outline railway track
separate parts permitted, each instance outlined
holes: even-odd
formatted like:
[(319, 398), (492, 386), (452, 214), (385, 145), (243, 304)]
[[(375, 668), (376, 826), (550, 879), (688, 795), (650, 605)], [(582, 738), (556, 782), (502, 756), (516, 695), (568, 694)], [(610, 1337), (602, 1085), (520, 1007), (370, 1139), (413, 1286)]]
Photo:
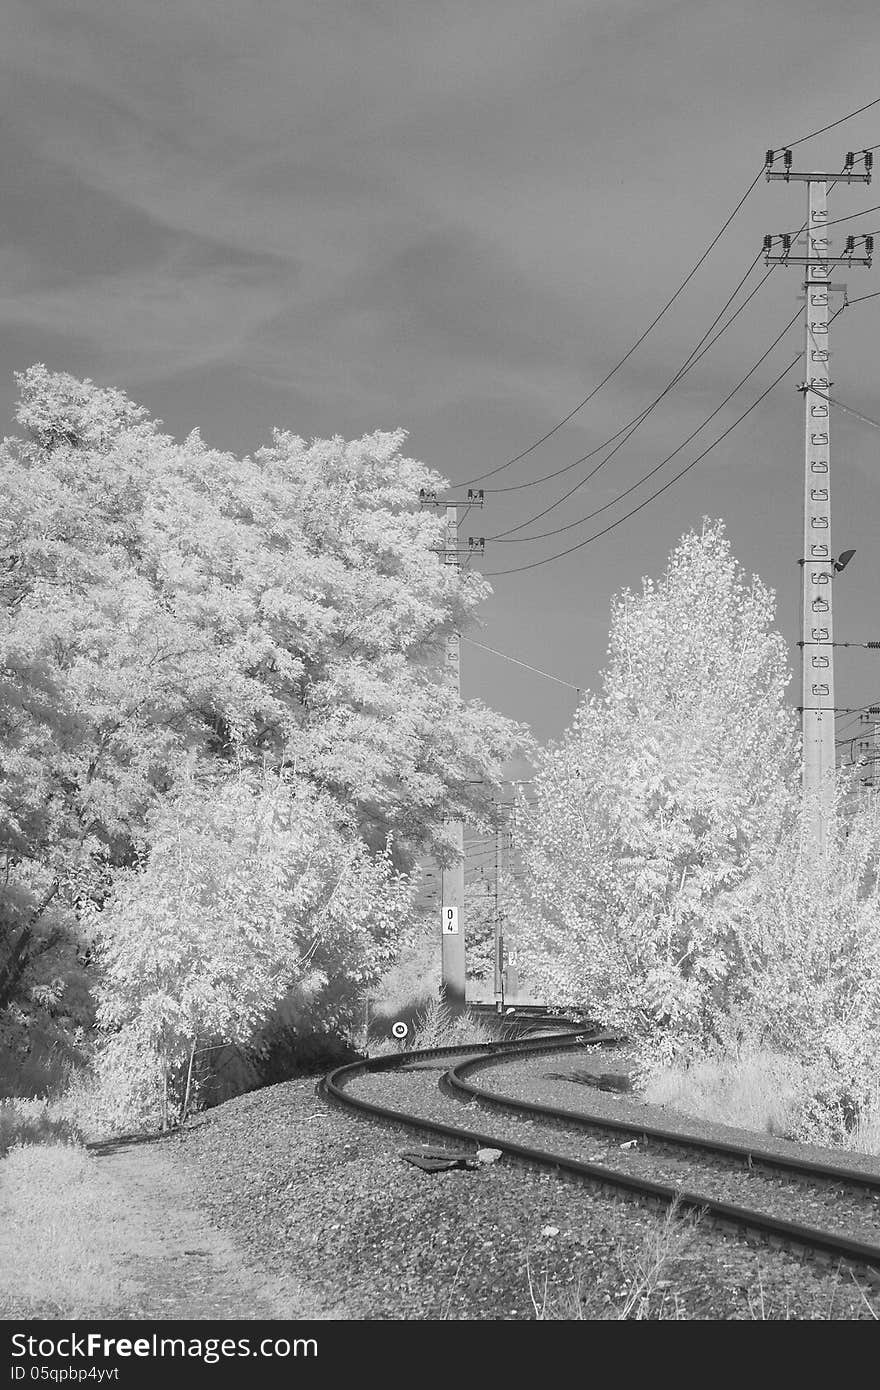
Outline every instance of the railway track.
[[(863, 1168), (824, 1162), (754, 1144), (692, 1134), (627, 1118), (604, 1107), (551, 1105), (531, 1096), (507, 1094), (500, 1086), (501, 1078), (518, 1067), (532, 1073), (527, 1091), (540, 1092), (542, 1079), (536, 1072), (536, 1059), (583, 1057), (585, 1045), (610, 1047), (620, 1043), (619, 1036), (536, 1009), (518, 1018), (541, 1033), (517, 1041), (405, 1052), (341, 1066), (323, 1078), (322, 1089), (329, 1100), (375, 1120), (453, 1142), (457, 1149), (495, 1148), (510, 1160), (552, 1171), (562, 1178), (600, 1186), (642, 1200), (699, 1213), (712, 1222), (800, 1251), (880, 1272), (880, 1176)], [(467, 1124), (461, 1124), (462, 1102), (468, 1107)], [(481, 1073), (490, 1084), (480, 1084), (471, 1078)], [(479, 1128), (471, 1123), (479, 1107)]]

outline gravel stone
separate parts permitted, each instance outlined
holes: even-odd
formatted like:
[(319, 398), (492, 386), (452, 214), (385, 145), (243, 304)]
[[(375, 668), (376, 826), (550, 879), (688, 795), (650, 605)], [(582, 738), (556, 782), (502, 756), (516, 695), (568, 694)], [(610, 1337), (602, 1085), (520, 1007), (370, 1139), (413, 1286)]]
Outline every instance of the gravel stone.
[[(680, 1222), (660, 1283), (645, 1302), (632, 1304), (632, 1292), (664, 1214), (656, 1208), (502, 1160), (477, 1170), (425, 1173), (399, 1159), (399, 1151), (411, 1146), (412, 1131), (345, 1112), (316, 1095), (314, 1080), (296, 1079), (233, 1100), (191, 1121), (169, 1145), (209, 1218), (238, 1242), (245, 1259), (265, 1274), (292, 1274), (326, 1318), (429, 1320), (527, 1320), (558, 1317), (617, 1318), (631, 1304), (629, 1316), (700, 1319), (779, 1319), (876, 1318), (880, 1312), (880, 1290), (866, 1276), (701, 1223)], [(436, 1088), (437, 1068), (422, 1067), (419, 1074), (390, 1072), (381, 1077), (385, 1101), (403, 1107), (409, 1103), (411, 1083), (423, 1080)], [(484, 1114), (437, 1096), (447, 1120), (486, 1128)], [(363, 1078), (369, 1088), (381, 1078)]]

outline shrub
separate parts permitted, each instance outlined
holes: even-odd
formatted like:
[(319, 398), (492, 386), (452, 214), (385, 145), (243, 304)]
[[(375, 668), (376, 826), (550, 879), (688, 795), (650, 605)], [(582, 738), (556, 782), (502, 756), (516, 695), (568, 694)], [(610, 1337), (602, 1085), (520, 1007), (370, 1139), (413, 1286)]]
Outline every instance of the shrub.
[(0, 1156), (5, 1155), (13, 1146), (41, 1144), (53, 1142), (74, 1142), (82, 1138), (82, 1132), (73, 1120), (54, 1113), (47, 1101), (37, 1098), (29, 1100), (21, 1099), (0, 1099)]

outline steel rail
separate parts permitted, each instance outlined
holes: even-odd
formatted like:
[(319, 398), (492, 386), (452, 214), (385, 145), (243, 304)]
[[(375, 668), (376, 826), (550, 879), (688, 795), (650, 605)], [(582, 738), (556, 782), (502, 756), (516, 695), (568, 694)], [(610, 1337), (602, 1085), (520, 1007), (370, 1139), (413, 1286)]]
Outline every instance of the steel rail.
[[(711, 1153), (742, 1160), (750, 1166), (759, 1165), (802, 1176), (836, 1182), (880, 1192), (880, 1176), (857, 1169), (810, 1159), (779, 1154), (756, 1145), (686, 1134), (639, 1122), (614, 1118), (592, 1112), (523, 1101), (473, 1084), (464, 1079), (466, 1074), (492, 1066), (493, 1058), (480, 1057), (466, 1060), (446, 1073), (443, 1078), (444, 1085), (460, 1098), (479, 1101), (490, 1107), (520, 1111), (587, 1129), (598, 1128), (657, 1141), (672, 1146)], [(527, 1056), (535, 1052), (554, 1052), (560, 1049), (558, 1044), (532, 1048)], [(511, 1054), (506, 1054), (504, 1060), (511, 1060)]]
[(593, 1162), (585, 1162), (463, 1126), (452, 1125), (352, 1095), (345, 1085), (357, 1076), (375, 1071), (405, 1069), (407, 1063), (444, 1055), (494, 1051), (493, 1060), (556, 1050), (560, 1043), (565, 1049), (583, 1042), (619, 1042), (619, 1036), (590, 1034), (583, 1028), (575, 1035), (562, 1036), (553, 1047), (542, 1037), (533, 1044), (476, 1044), (411, 1051), (342, 1065), (323, 1077), (318, 1089), (330, 1101), (383, 1122), (424, 1133), (500, 1150), (503, 1154), (526, 1165), (547, 1168), (582, 1181), (623, 1190), (634, 1195), (710, 1216), (713, 1221), (869, 1267), (880, 1268), (880, 1245), (871, 1244), (697, 1194), (671, 1184), (637, 1176)]

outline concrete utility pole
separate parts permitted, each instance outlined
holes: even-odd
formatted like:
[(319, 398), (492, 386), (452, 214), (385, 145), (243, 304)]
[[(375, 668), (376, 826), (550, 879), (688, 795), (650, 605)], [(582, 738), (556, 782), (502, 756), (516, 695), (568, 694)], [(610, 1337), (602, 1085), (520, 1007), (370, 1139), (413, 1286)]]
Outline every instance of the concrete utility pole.
[[(502, 1011), (504, 1004), (504, 935), (502, 922), (501, 891), (502, 847), (502, 826), (500, 818), (494, 831), (495, 843), (495, 904), (494, 927), (494, 993), (497, 1010)], [(500, 815), (500, 805), (498, 809)]]
[[(827, 203), (828, 185), (843, 182), (870, 182), (872, 155), (864, 151), (865, 172), (855, 173), (853, 154), (848, 154), (842, 173), (793, 173), (791, 150), (783, 150), (783, 170), (771, 169), (778, 153), (767, 151), (766, 178), (807, 183), (806, 257), (791, 255), (791, 236), (763, 238), (766, 264), (804, 265), (805, 332), (803, 393), (805, 418), (804, 527), (802, 571), (802, 789), (805, 832), (820, 854), (824, 853), (831, 825), (835, 788), (835, 726), (832, 579), (835, 566), (831, 550), (831, 467), (829, 402), (830, 374), (829, 293), (846, 287), (829, 283), (833, 265), (871, 264), (871, 258), (854, 256), (855, 237), (847, 237), (845, 256), (830, 255)], [(776, 240), (782, 242), (781, 255), (768, 254)]]
[[(465, 880), (463, 846), (464, 822), (454, 821), (449, 826), (457, 861), (441, 869), (441, 976), (445, 1003), (454, 1011), (463, 1010), (466, 1001), (465, 902)], [(447, 679), (458, 696), (461, 692), (461, 646), (459, 632), (450, 632), (446, 639), (445, 662)], [(458, 519), (457, 508), (455, 504), (445, 507), (445, 563), (458, 566)]]
[[(448, 824), (456, 859), (448, 867), (440, 865), (441, 933), (441, 981), (446, 1005), (455, 1012), (463, 1010), (466, 1003), (465, 890), (464, 852), (464, 824), (459, 820)], [(483, 508), (484, 491), (469, 489), (466, 500), (440, 502), (434, 492), (420, 491), (419, 501), (422, 506), (445, 507), (444, 544), (440, 548), (444, 564), (460, 568), (460, 548), (458, 536), (458, 506)], [(446, 679), (458, 697), (461, 692), (461, 666), (460, 633), (451, 631), (446, 639), (444, 659)], [(470, 555), (484, 552), (484, 539), (470, 537), (466, 553)]]

